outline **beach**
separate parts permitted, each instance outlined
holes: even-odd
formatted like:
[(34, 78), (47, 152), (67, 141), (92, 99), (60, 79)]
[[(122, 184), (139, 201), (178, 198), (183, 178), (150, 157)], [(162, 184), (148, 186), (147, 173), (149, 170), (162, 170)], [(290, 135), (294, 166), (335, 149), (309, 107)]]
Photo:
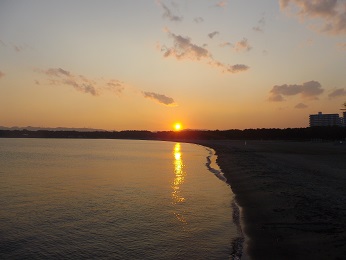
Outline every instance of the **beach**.
[(241, 208), (241, 215), (244, 233), (246, 237), (244, 249), (251, 259), (345, 259), (346, 249), (346, 145), (339, 142), (302, 142), (268, 141), (227, 141), (200, 141), (194, 142), (214, 149), (218, 157), (217, 162), (236, 196), (236, 202)]

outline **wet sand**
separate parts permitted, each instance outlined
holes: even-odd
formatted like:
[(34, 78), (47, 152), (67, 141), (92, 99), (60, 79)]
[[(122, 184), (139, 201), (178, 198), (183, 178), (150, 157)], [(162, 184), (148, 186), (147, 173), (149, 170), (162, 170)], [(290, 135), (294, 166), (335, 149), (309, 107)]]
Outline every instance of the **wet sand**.
[(195, 143), (214, 148), (218, 157), (217, 162), (235, 193), (237, 202), (242, 209), (243, 230), (248, 239), (245, 246), (248, 255), (253, 259), (345, 259), (346, 255), (346, 144), (340, 144), (336, 142), (324, 143), (302, 142), (254, 141), (236, 141), (199, 141)]

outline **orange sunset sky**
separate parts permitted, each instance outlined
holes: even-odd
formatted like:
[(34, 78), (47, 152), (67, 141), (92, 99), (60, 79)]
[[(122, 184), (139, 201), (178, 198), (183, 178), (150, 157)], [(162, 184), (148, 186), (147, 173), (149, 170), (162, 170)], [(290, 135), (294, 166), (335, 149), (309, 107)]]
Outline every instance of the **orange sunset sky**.
[(346, 4), (345, 0), (240, 0), (206, 1), (122, 0), (116, 1), (70, 0), (0, 0), (0, 126), (73, 127), (79, 128), (83, 127), (110, 130), (171, 130), (175, 121), (180, 121), (185, 129), (226, 129), (308, 127), (308, 116), (319, 111), (326, 113), (338, 113), (346, 99)]

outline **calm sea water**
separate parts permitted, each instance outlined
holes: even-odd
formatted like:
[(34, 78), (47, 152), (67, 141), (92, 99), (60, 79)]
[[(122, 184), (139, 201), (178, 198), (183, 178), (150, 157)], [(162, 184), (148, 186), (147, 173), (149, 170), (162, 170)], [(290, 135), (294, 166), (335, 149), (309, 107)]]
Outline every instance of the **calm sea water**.
[(204, 147), (191, 144), (153, 141), (113, 140), (7, 139), (0, 139), (0, 259), (75, 259), (79, 258), (128, 259), (231, 259), (232, 243), (241, 235), (232, 218), (234, 197), (229, 186), (214, 175), (217, 166), (210, 151)]

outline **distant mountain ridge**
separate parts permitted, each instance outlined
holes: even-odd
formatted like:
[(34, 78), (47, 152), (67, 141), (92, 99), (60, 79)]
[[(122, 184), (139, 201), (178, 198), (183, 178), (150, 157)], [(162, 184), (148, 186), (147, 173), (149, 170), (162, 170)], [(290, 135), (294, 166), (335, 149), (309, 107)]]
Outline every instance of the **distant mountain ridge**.
[(22, 130), (37, 131), (41, 130), (56, 131), (72, 131), (85, 132), (104, 131), (108, 131), (103, 129), (84, 128), (76, 128), (58, 127), (34, 127), (30, 126), (24, 127), (20, 127), (16, 126), (12, 127), (8, 127), (0, 126), (0, 130)]

